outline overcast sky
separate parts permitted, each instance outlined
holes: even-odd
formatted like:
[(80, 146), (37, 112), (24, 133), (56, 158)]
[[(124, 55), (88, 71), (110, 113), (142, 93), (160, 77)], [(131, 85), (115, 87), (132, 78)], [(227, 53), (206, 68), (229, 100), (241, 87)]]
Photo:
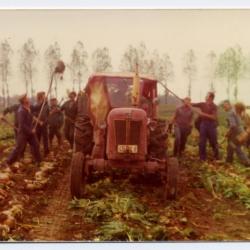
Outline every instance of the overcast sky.
[[(10, 79), (11, 93), (19, 94), (25, 91), (25, 86), (18, 65), (19, 56), (18, 51), (24, 42), (30, 37), (34, 39), (36, 47), (39, 51), (38, 71), (35, 81), (35, 90), (47, 89), (48, 81), (46, 77), (44, 59), (44, 52), (48, 46), (56, 41), (60, 44), (64, 62), (69, 62), (72, 48), (79, 39), (84, 43), (86, 49), (90, 55), (96, 48), (105, 46), (109, 48), (112, 59), (113, 70), (118, 72), (121, 57), (128, 44), (138, 45), (143, 40), (150, 51), (156, 49), (161, 53), (168, 53), (173, 61), (175, 76), (173, 82), (169, 83), (169, 87), (181, 96), (185, 96), (187, 92), (187, 80), (182, 70), (183, 64), (182, 60), (185, 52), (190, 49), (196, 51), (198, 74), (194, 83), (192, 95), (193, 101), (198, 101), (203, 99), (208, 88), (209, 81), (206, 75), (207, 55), (211, 49), (219, 54), (230, 46), (241, 45), (245, 54), (250, 54), (250, 36), (249, 32), (250, 20), (250, 10), (244, 10), (120, 10), (15, 10), (1, 10), (0, 15), (0, 39), (8, 38), (14, 52), (12, 59), (12, 75)], [(239, 97), (250, 105), (249, 93), (250, 89), (250, 79), (245, 79), (239, 83)], [(226, 98), (225, 88), (227, 84), (222, 80), (218, 80), (216, 84), (217, 102)], [(60, 86), (60, 94), (64, 95), (66, 90), (72, 87), (69, 74), (66, 70), (64, 80)]]

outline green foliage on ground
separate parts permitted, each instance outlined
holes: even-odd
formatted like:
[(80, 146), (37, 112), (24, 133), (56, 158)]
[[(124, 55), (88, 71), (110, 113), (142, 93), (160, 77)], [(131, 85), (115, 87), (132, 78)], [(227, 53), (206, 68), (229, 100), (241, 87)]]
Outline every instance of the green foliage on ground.
[[(0, 148), (5, 147), (12, 145), (13, 145), (14, 139), (14, 133), (13, 128), (12, 128), (4, 122), (0, 120)], [(9, 122), (13, 124), (13, 115), (12, 117), (11, 115), (6, 117)]]
[(224, 198), (231, 198), (240, 200), (245, 206), (248, 209), (250, 209), (250, 189), (246, 184), (246, 179), (236, 174), (229, 174), (222, 170), (217, 170), (213, 168), (210, 168), (209, 164), (205, 163), (200, 166), (201, 167), (203, 171), (201, 176), (203, 181), (204, 187), (209, 191), (216, 197), (216, 193), (222, 194)]
[[(163, 224), (161, 223), (159, 214), (150, 211), (149, 207), (141, 203), (140, 200), (127, 190), (119, 189), (115, 184), (111, 183), (109, 177), (94, 184), (94, 186), (89, 185), (88, 190), (90, 199), (81, 199), (79, 200), (75, 199), (71, 201), (69, 205), (71, 209), (83, 209), (83, 221), (96, 224), (95, 240), (109, 241), (113, 240), (124, 241), (161, 240), (167, 240), (167, 231)], [(100, 190), (102, 190), (102, 198), (100, 198)]]

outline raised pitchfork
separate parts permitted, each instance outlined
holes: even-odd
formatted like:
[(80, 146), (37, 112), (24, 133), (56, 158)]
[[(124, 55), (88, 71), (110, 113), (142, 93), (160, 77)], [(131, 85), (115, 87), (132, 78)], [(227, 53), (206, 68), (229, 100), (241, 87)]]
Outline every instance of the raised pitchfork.
[[(164, 85), (163, 83), (159, 82), (159, 83), (165, 90), (166, 91), (169, 93), (170, 93), (180, 101), (183, 103), (183, 99), (181, 98), (176, 94)], [(192, 110), (199, 115), (200, 113), (197, 109), (197, 108), (192, 107)]]
[(65, 65), (63, 61), (58, 61), (54, 71), (52, 73), (50, 81), (49, 87), (47, 91), (46, 95), (44, 99), (38, 116), (36, 120), (36, 122), (33, 129), (35, 130), (36, 129), (41, 117), (46, 101), (50, 93), (52, 87), (55, 74), (60, 73), (58, 74), (62, 74), (63, 73), (65, 69)]

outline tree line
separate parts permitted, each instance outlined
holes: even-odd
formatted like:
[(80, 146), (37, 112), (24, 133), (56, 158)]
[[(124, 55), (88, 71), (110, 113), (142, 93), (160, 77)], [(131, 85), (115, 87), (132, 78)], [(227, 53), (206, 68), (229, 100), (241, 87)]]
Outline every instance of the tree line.
[[(208, 64), (206, 69), (209, 80), (209, 87), (211, 91), (215, 91), (215, 79), (225, 79), (227, 83), (226, 93), (229, 100), (232, 94), (234, 99), (238, 100), (238, 81), (249, 73), (250, 61), (248, 57), (244, 55), (240, 46), (235, 46), (226, 49), (223, 53), (217, 55), (214, 51), (210, 51), (207, 55), (207, 60)], [(167, 99), (168, 93), (167, 88), (169, 83), (174, 79), (174, 66), (168, 53), (161, 54), (156, 50), (150, 52), (143, 41), (136, 45), (129, 45), (125, 50), (121, 58), (119, 68), (121, 71), (134, 72), (136, 63), (138, 63), (140, 73), (154, 76), (166, 90), (165, 95)], [(96, 72), (103, 72), (112, 71), (112, 59), (108, 47), (98, 48), (90, 55), (87, 51), (82, 41), (77, 41), (72, 51), (70, 62), (65, 65), (69, 69), (71, 77), (73, 90), (81, 90), (83, 83), (83, 76), (89, 75), (89, 71)], [(35, 92), (33, 80), (37, 71), (38, 55), (40, 54), (34, 43), (33, 39), (29, 38), (21, 47), (18, 51), (20, 71), (22, 75), (25, 86), (26, 92), (34, 97)], [(8, 40), (3, 40), (0, 44), (0, 73), (1, 83), (2, 103), (4, 107), (9, 104), (10, 95), (9, 84), (11, 73), (11, 58), (14, 53)], [(192, 87), (197, 75), (197, 58), (193, 49), (189, 49), (184, 55), (183, 60), (183, 74), (185, 75), (187, 83), (187, 95), (191, 97), (192, 91)], [(61, 47), (56, 41), (46, 49), (43, 55), (46, 67), (48, 77), (49, 79), (58, 60), (62, 59)], [(57, 96), (58, 88), (57, 84), (61, 76), (56, 77), (54, 87), (54, 95)], [(88, 63), (89, 58), (91, 63)]]

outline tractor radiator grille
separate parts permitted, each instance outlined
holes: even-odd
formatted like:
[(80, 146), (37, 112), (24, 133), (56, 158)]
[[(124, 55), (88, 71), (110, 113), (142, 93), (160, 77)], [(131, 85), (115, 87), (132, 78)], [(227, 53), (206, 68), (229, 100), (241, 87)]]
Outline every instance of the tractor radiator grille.
[(123, 145), (126, 144), (126, 121), (124, 120), (116, 120), (115, 123), (115, 128), (116, 142), (117, 146), (119, 144)]
[(140, 121), (131, 121), (130, 124), (130, 140), (129, 144), (134, 145), (139, 145), (140, 143), (140, 131), (142, 122)]
[(117, 145), (121, 144), (122, 145), (139, 145), (140, 143), (140, 131), (142, 123), (141, 121), (121, 120), (116, 120), (115, 123), (115, 127), (116, 143)]

